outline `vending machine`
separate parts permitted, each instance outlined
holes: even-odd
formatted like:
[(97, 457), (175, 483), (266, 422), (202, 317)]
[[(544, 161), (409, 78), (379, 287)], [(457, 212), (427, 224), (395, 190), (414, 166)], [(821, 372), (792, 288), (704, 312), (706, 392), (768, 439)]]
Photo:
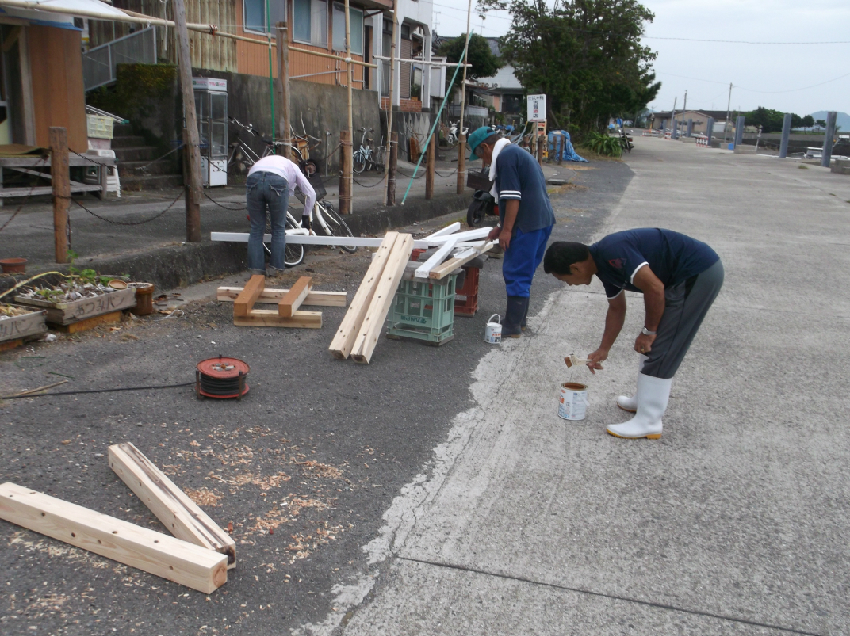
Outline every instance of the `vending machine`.
[(193, 78), (193, 88), (199, 129), (201, 160), (204, 186), (227, 186), (228, 140), (228, 103), (227, 80), (215, 78)]

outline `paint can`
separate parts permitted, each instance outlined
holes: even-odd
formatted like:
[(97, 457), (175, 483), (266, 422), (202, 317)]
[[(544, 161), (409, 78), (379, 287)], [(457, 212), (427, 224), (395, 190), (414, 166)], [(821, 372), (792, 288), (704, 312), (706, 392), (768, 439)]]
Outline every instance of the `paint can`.
[(569, 382), (561, 384), (559, 400), (558, 415), (563, 419), (575, 421), (584, 420), (588, 404), (587, 395), (587, 385), (578, 383)]
[[(485, 336), (484, 338), (485, 342), (492, 344), (500, 344), (501, 340), (502, 325), (500, 323), (500, 315), (494, 314), (489, 318), (485, 328)], [(495, 317), (496, 321), (492, 321)]]

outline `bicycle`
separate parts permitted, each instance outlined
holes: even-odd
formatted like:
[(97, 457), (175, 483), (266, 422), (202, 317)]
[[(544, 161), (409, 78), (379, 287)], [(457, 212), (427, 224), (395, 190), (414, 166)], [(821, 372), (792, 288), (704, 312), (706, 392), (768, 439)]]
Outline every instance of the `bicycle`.
[[(347, 237), (354, 237), (353, 233), (331, 203), (317, 200), (313, 209), (313, 222), (314, 234), (317, 227), (325, 236)], [(284, 261), (286, 268), (292, 268), (303, 262), (305, 251), (304, 244), (286, 241), (285, 246)], [(285, 223), (286, 227), (285, 232), (286, 236), (301, 235), (308, 235), (308, 230), (287, 210)], [(271, 222), (267, 217), (263, 243), (264, 249), (267, 255), (271, 257)], [(356, 245), (342, 245), (338, 247), (347, 252), (353, 254), (358, 249)], [(337, 246), (331, 246), (333, 250)]]
[[(241, 172), (252, 166), (261, 158), (285, 153), (285, 144), (283, 140), (274, 141), (265, 137), (262, 132), (255, 130), (251, 124), (243, 124), (231, 116), (229, 122), (250, 134), (261, 139), (265, 146), (262, 155), (258, 155), (245, 141), (240, 138), (230, 144), (232, 150), (228, 162), (228, 169), (234, 167)], [(304, 174), (309, 177), (318, 172), (318, 164), (309, 158), (308, 140), (292, 133), (294, 142), (291, 146), (292, 153), (297, 159), (296, 163)], [(301, 140), (303, 140), (303, 155), (301, 148)]]
[[(371, 142), (374, 140), (367, 138), (367, 130), (365, 127), (358, 129), (363, 133), (361, 139), (360, 146), (353, 154), (353, 169), (355, 173), (360, 174), (370, 165), (375, 165), (372, 153)], [(370, 128), (368, 132), (372, 132), (375, 130)]]
[[(449, 132), (446, 137), (447, 145), (451, 148), (455, 147), (458, 143), (459, 139), (458, 134), (457, 135), (460, 122), (449, 122)], [(467, 135), (469, 128), (463, 129), (463, 134)]]
[(293, 155), (297, 156), (299, 166), (304, 174), (309, 178), (318, 173), (318, 163), (309, 157), (311, 149), (315, 149), (321, 142), (321, 140), (310, 135), (306, 131), (306, 127), (304, 123), (303, 115), (300, 117), (302, 126), (302, 134), (296, 134), (290, 124), (290, 131), (292, 142), (291, 148)]

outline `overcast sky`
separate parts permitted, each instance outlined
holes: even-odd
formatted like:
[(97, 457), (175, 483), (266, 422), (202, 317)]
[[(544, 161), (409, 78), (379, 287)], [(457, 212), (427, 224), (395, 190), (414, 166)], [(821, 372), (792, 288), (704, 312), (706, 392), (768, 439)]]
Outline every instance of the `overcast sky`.
[[(645, 44), (658, 53), (654, 66), (662, 87), (658, 96), (650, 105), (654, 110), (671, 110), (675, 99), (680, 110), (687, 89), (689, 109), (725, 110), (732, 82), (731, 108), (747, 111), (760, 106), (803, 115), (818, 111), (850, 111), (850, 0), (644, 0), (643, 4), (656, 15), (654, 21), (646, 25)], [(460, 0), (434, 0), (434, 28), (440, 35), (453, 36), (466, 30), (466, 2)], [(511, 22), (507, 12), (493, 12), (482, 22), (473, 9), (472, 31), (487, 36), (501, 36), (509, 30)], [(699, 42), (691, 40), (727, 40), (791, 44), (742, 44), (726, 42)], [(844, 42), (840, 44), (800, 44), (806, 42)], [(682, 38), (688, 41), (661, 38)]]

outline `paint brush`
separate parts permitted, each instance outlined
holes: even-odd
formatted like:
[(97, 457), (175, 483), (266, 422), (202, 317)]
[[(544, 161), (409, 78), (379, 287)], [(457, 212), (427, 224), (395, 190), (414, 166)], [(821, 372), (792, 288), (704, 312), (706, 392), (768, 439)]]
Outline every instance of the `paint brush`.
[(575, 354), (571, 354), (564, 358), (565, 363), (568, 368), (579, 365), (579, 364), (584, 365), (588, 364), (590, 361), (584, 358), (578, 358)]

